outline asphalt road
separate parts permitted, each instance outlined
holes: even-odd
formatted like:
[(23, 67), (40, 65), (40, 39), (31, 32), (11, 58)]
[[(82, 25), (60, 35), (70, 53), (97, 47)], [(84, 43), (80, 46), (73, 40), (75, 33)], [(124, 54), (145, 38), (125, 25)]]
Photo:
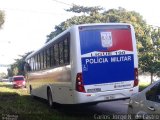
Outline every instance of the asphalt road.
[(128, 105), (128, 101), (130, 100), (120, 100), (118, 101), (107, 102), (99, 103), (96, 105), (85, 105), (81, 106), (83, 105), (71, 106), (62, 106), (59, 108), (57, 110), (68, 115), (75, 115), (73, 116), (77, 115), (77, 117), (80, 116), (85, 116), (85, 115), (90, 117), (93, 116), (91, 117), (98, 116), (102, 116), (102, 118), (105, 114), (105, 116), (112, 115), (123, 115), (127, 114)]
[(98, 105), (94, 106), (95, 111), (100, 111), (102, 113), (109, 113), (113, 114), (111, 113), (118, 114), (127, 114), (128, 105), (128, 101), (130, 100), (121, 100), (117, 101), (107, 102), (96, 104)]

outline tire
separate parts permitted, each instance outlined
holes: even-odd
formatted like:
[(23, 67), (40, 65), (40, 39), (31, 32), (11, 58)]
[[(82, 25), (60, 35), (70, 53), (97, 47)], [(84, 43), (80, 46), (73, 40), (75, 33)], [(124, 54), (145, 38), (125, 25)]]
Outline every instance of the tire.
[(29, 89), (29, 93), (31, 96), (32, 90), (32, 88), (30, 84)]
[(48, 106), (52, 108), (53, 106), (53, 101), (52, 94), (50, 89), (49, 88), (47, 92), (48, 102)]
[(95, 106), (99, 103), (90, 103), (91, 106)]

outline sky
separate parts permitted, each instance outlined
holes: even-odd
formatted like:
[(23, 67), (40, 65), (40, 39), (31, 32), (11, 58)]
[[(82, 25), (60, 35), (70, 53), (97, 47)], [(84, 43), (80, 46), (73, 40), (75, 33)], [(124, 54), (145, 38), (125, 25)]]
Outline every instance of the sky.
[[(50, 32), (54, 31), (54, 27), (69, 18), (77, 14), (70, 13), (65, 11), (64, 9), (70, 8), (72, 4), (87, 6), (100, 6), (104, 8), (106, 10), (113, 8), (123, 7), (124, 8), (128, 10), (133, 10), (140, 13), (147, 22), (148, 24), (156, 26), (160, 26), (160, 15), (159, 13), (160, 9), (159, 5), (160, 1), (158, 0), (0, 0), (0, 10), (3, 10), (5, 13), (5, 22), (1, 29), (0, 30), (0, 64), (11, 64), (15, 62), (14, 59), (20, 58), (19, 57), (19, 55), (23, 55), (28, 52), (36, 50), (43, 46), (47, 38), (46, 36), (50, 34)], [(4, 68), (0, 67), (0, 72), (6, 69), (7, 68)]]

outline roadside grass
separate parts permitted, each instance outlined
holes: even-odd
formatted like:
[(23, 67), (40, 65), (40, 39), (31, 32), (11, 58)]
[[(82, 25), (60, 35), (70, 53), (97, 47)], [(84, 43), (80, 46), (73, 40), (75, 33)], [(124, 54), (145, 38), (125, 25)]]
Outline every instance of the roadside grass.
[(4, 83), (0, 83), (0, 120), (1, 118), (6, 119), (13, 119), (17, 117), (18, 119), (19, 120), (80, 120), (89, 119), (93, 119), (92, 115), (84, 115), (71, 113), (67, 114), (67, 111), (61, 112), (64, 110), (60, 111), (52, 108), (49, 108), (46, 102), (46, 100), (38, 99), (39, 98), (34, 99), (28, 94), (26, 89), (13, 89), (11, 85), (8, 85)]

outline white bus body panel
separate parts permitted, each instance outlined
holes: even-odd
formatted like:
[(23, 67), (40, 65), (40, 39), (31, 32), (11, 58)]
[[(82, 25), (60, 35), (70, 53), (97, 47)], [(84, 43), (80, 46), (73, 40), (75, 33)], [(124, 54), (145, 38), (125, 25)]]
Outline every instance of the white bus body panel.
[(135, 87), (131, 89), (117, 90), (107, 91), (103, 92), (91, 93), (82, 93), (75, 91), (74, 94), (75, 97), (74, 104), (78, 104), (87, 103), (98, 102), (111, 101), (116, 100), (127, 99), (134, 94), (137, 93), (137, 92), (139, 88), (137, 87)]

